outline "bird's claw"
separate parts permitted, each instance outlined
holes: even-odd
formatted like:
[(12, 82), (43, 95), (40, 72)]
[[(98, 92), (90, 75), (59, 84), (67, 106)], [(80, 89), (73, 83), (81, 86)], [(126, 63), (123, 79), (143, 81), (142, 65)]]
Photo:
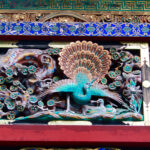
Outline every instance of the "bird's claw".
[(76, 112), (69, 110), (64, 111), (67, 113), (74, 113)]

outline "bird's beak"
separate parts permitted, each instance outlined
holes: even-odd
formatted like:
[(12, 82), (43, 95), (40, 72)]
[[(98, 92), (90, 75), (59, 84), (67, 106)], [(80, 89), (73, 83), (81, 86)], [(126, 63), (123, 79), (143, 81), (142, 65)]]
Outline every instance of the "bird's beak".
[(96, 78), (92, 80), (89, 84), (89, 89), (91, 87), (93, 83), (98, 79)]

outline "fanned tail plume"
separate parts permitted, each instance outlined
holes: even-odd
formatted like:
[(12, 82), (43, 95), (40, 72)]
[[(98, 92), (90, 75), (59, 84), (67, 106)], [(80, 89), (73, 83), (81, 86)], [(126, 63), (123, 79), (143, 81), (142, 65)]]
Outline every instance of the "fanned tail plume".
[(111, 56), (110, 56), (108, 51), (106, 50), (104, 50), (103, 46), (98, 46), (98, 44), (90, 42), (84, 41), (81, 42), (80, 41), (74, 42), (73, 41), (70, 45), (63, 49), (61, 53), (60, 52), (59, 64), (66, 75), (67, 76), (72, 79), (74, 80), (78, 72), (85, 73), (88, 77), (90, 81), (91, 81), (96, 78), (97, 79), (96, 82), (98, 82), (107, 74), (110, 67), (111, 61)]

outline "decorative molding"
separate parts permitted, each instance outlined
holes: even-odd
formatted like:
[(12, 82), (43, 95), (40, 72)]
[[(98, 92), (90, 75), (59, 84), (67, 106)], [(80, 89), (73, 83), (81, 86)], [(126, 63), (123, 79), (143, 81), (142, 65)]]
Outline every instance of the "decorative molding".
[(34, 22), (14, 22), (16, 23), (10, 22), (0, 22), (0, 35), (40, 35), (59, 36), (99, 36), (118, 37), (150, 37), (150, 24), (144, 24), (126, 23), (52, 23), (46, 22), (48, 23)]
[(27, 22), (37, 22), (35, 21), (42, 22), (67, 22), (65, 23), (72, 22), (109, 22), (128, 23), (150, 23), (150, 15), (146, 13), (144, 13), (140, 14), (136, 12), (135, 11), (134, 16), (132, 12), (123, 12), (125, 13), (119, 12), (106, 12), (92, 13), (69, 11), (55, 11), (57, 12), (45, 13), (36, 12), (32, 13), (27, 12), (21, 13), (22, 12), (14, 13), (7, 13), (1, 12), (0, 15), (0, 21), (3, 22), (20, 22), (18, 21)]
[[(75, 19), (79, 19), (77, 20), (84, 22), (89, 22), (90, 20), (86, 17), (81, 14), (76, 13), (72, 12), (68, 11), (70, 12), (66, 11), (68, 12), (58, 12), (45, 15), (44, 17), (44, 14), (42, 18), (42, 15), (39, 19), (40, 22), (45, 22), (49, 20), (49, 21), (54, 18), (57, 18), (55, 19), (60, 18), (65, 18), (63, 17), (67, 18), (65, 17), (71, 18), (75, 18), (69, 21), (74, 22), (75, 22)], [(59, 19), (58, 21), (56, 20), (52, 21), (54, 22), (55, 21), (59, 22)], [(64, 21), (65, 23), (65, 20)]]

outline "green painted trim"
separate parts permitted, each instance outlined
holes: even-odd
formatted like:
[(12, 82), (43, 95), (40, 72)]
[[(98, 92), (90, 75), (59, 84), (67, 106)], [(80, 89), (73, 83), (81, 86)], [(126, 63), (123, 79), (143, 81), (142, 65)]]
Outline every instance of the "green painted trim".
[(89, 11), (150, 11), (150, 1), (148, 0), (1, 0), (0, 3), (0, 9), (22, 10), (75, 10), (82, 11), (80, 10)]

